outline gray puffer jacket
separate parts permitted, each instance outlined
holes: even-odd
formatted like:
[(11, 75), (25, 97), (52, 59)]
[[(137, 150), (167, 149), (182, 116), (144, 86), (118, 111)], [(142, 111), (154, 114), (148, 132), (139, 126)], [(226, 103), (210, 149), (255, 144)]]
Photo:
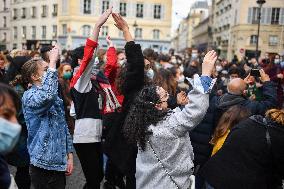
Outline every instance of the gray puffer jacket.
[[(189, 177), (193, 174), (193, 160), (194, 156), (188, 132), (201, 122), (206, 112), (209, 105), (209, 94), (205, 94), (199, 90), (201, 86), (200, 78), (198, 77), (193, 80), (195, 81), (200, 80), (193, 83), (193, 90), (187, 95), (190, 101), (183, 110), (177, 108), (171, 113), (167, 117), (164, 121), (159, 122), (156, 126), (150, 124), (149, 129), (152, 133), (149, 140), (157, 155), (166, 169), (180, 189), (186, 189), (191, 185)], [(138, 189), (173, 189), (177, 188), (174, 183), (169, 177), (157, 159), (148, 142), (145, 151), (139, 150), (136, 161), (136, 184)], [(212, 88), (214, 81), (211, 81), (211, 84), (210, 88)]]

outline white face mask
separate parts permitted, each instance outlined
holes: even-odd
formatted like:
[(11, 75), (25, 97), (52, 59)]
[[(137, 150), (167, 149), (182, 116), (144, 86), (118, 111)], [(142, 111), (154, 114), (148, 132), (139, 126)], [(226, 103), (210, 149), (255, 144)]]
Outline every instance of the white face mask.
[(220, 65), (216, 66), (216, 71), (218, 72), (222, 71), (223, 67), (222, 69), (222, 66), (218, 66)]
[(146, 73), (147, 77), (152, 80), (154, 77), (154, 73), (153, 69), (149, 69)]
[(180, 68), (181, 72), (184, 72), (184, 66), (182, 65), (178, 68)]
[(280, 59), (275, 59), (274, 62), (275, 64), (279, 64), (280, 63)]
[(185, 76), (183, 75), (181, 75), (178, 80), (178, 83), (183, 83), (185, 79)]
[(126, 59), (122, 59), (124, 60), (120, 60), (119, 63), (121, 66), (125, 64), (127, 61)]

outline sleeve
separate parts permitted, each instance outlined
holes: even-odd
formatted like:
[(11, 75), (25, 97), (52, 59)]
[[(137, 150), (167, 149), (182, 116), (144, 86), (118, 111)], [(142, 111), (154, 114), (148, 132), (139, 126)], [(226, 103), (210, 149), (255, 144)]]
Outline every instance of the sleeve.
[(94, 53), (94, 51), (96, 48), (98, 44), (97, 42), (90, 40), (92, 39), (87, 39), (86, 44), (84, 50), (84, 55), (79, 69), (72, 79), (71, 82), (71, 88), (73, 88), (74, 87), (77, 91), (81, 93), (85, 93), (89, 91), (91, 89), (91, 85), (90, 81), (93, 63), (95, 62), (95, 57), (93, 57)]
[(68, 128), (66, 126), (67, 136), (67, 144), (66, 142), (67, 146), (67, 154), (72, 153), (74, 152), (73, 143), (73, 141)]
[(28, 107), (34, 110), (36, 114), (40, 114), (46, 112), (52, 105), (54, 101), (58, 95), (58, 78), (57, 71), (55, 70), (48, 69), (46, 77), (44, 77), (42, 84), (42, 86), (37, 89), (38, 90), (28, 91), (27, 95), (24, 95), (23, 100), (23, 108)]
[(276, 85), (274, 82), (270, 81), (263, 83), (263, 100), (259, 101), (250, 101), (250, 104), (249, 104), (251, 112), (254, 115), (264, 115), (266, 111), (272, 108), (277, 107), (277, 92)]
[(129, 92), (138, 90), (142, 88), (144, 84), (144, 57), (142, 53), (141, 46), (133, 41), (131, 41), (126, 43), (125, 47), (125, 51), (127, 60), (126, 67), (126, 74), (124, 83), (122, 87), (122, 91), (124, 95), (127, 95)]
[(117, 60), (116, 49), (114, 47), (110, 47), (107, 51), (106, 56), (107, 54), (107, 61), (105, 67), (104, 75), (105, 73), (105, 75), (108, 79), (111, 84), (115, 82), (115, 80), (117, 72)]
[(170, 124), (170, 128), (173, 134), (178, 136), (182, 136), (187, 132), (192, 129), (200, 123), (206, 113), (209, 106), (209, 94), (208, 94), (213, 87), (215, 83), (216, 80), (213, 80), (209, 77), (200, 77), (196, 75), (193, 80), (189, 80), (192, 84), (193, 88), (188, 94), (189, 102), (181, 112), (179, 109), (175, 109), (174, 113), (171, 114), (167, 120), (169, 126)]

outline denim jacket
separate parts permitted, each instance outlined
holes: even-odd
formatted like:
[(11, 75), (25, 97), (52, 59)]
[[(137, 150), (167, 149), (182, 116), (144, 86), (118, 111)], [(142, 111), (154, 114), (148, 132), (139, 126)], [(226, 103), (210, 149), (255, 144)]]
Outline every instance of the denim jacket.
[(65, 171), (67, 167), (67, 154), (73, 151), (72, 139), (68, 130), (64, 114), (63, 102), (58, 95), (58, 76), (56, 70), (48, 69), (48, 70), (42, 81), (42, 86), (37, 86), (33, 85), (32, 88), (25, 92), (22, 99), (23, 111), (28, 131), (28, 141), (27, 143), (30, 156), (30, 163), (35, 166), (48, 170)]

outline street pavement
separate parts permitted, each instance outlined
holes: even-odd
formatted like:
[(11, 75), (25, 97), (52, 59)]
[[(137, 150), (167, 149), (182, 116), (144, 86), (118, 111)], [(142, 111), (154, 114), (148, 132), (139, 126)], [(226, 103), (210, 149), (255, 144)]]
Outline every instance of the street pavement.
[[(67, 178), (67, 182), (66, 189), (83, 189), (83, 187), (85, 183), (85, 178), (83, 174), (79, 160), (76, 154), (74, 154), (74, 170), (72, 175), (68, 177)], [(16, 171), (15, 167), (9, 166), (9, 168), (11, 172), (12, 175), (15, 175), (15, 171)], [(101, 188), (103, 188), (102, 186)]]

